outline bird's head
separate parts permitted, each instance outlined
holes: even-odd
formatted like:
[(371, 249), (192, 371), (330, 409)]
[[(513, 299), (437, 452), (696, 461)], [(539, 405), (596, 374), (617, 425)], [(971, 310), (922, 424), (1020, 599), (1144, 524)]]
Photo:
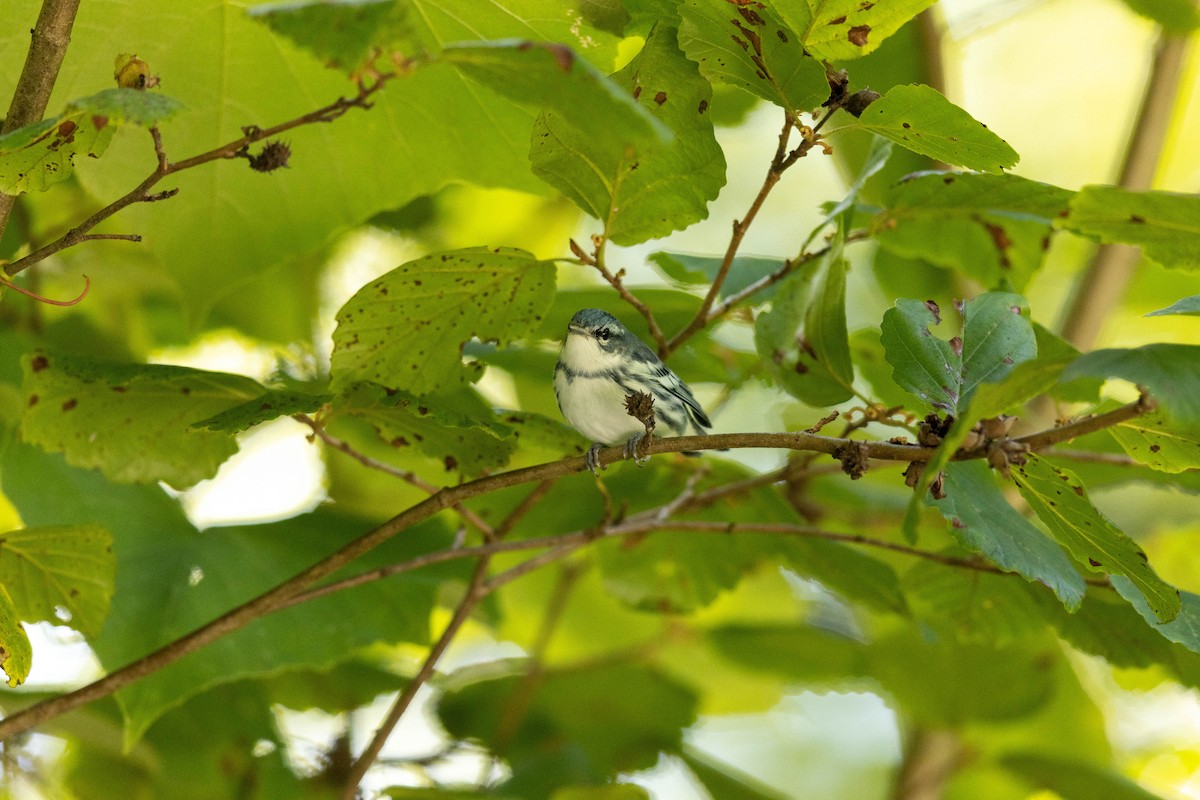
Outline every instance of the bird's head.
[(630, 356), (630, 352), (636, 339), (614, 316), (600, 309), (589, 308), (578, 311), (569, 323), (567, 333), (560, 356), (560, 361), (573, 370), (587, 373), (614, 368)]

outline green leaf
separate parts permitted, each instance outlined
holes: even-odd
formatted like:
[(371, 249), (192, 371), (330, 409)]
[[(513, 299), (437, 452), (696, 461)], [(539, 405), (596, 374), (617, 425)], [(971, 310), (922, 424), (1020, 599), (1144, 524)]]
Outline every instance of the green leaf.
[(314, 413), (331, 400), (332, 395), (315, 395), (288, 389), (268, 389), (265, 393), (246, 402), (194, 423), (190, 428), (233, 434), (237, 434), (257, 425), (280, 417)]
[(338, 311), (331, 367), (332, 386), (339, 389), (361, 380), (418, 394), (459, 385), (466, 379), (461, 360), (461, 348), (473, 337), (505, 344), (536, 330), (554, 298), (555, 266), (518, 249), (477, 247), (426, 256), (402, 265), (364, 286)]
[(1177, 315), (1200, 316), (1200, 295), (1194, 295), (1180, 300), (1168, 307), (1147, 313), (1145, 316), (1149, 317), (1154, 316)]
[(659, 237), (708, 217), (708, 206), (725, 182), (725, 160), (706, 114), (712, 87), (678, 49), (675, 30), (662, 24), (655, 27), (638, 55), (612, 79), (632, 92), (640, 105), (676, 135), (671, 142), (632, 152), (626, 145), (625, 136), (609, 128), (590, 125), (578, 126), (562, 114), (548, 111), (540, 115), (534, 127), (530, 156), (534, 173), (558, 189), (604, 226), (604, 235), (617, 244), (628, 245)]
[(1081, 576), (1061, 548), (1010, 506), (998, 489), (986, 465), (978, 460), (950, 464), (945, 471), (945, 497), (939, 500), (928, 499), (929, 504), (937, 508), (949, 522), (952, 535), (965, 549), (982, 554), (999, 567), (1020, 574), (1028, 581), (1042, 583), (1051, 589), (1069, 611), (1077, 610), (1082, 602), (1086, 586)]
[(1165, 343), (1156, 343), (1130, 349), (1101, 349), (1085, 354), (1068, 366), (1061, 377), (1065, 381), (1082, 377), (1103, 378), (1120, 378), (1147, 388), (1154, 399), (1173, 423), (1188, 426), (1200, 425), (1200, 346)]
[(0, 191), (14, 195), (32, 190), (43, 191), (73, 174), (76, 157), (81, 155), (96, 159), (105, 153), (117, 125), (132, 124), (149, 127), (172, 116), (184, 107), (172, 98), (153, 92), (116, 87), (70, 103), (63, 114), (12, 131), (0, 137)]
[(701, 74), (711, 82), (722, 82), (739, 87), (790, 112), (800, 112), (816, 108), (829, 97), (830, 90), (823, 65), (807, 53), (797, 34), (780, 20), (773, 7), (761, 5), (736, 5), (723, 0), (686, 0), (680, 7), (679, 44), (689, 59), (697, 63)]
[[(758, 315), (755, 324), (755, 345), (768, 371), (784, 390), (808, 404), (817, 407), (837, 404), (853, 397), (852, 371), (847, 375), (845, 367), (849, 357), (849, 341), (843, 343), (837, 331), (844, 335), (844, 305), (839, 306), (839, 291), (844, 292), (845, 263), (831, 251), (821, 262), (822, 279), (815, 283), (813, 271), (794, 272), (781, 282), (770, 311)], [(825, 350), (818, 355), (810, 339), (809, 324), (815, 324)], [(838, 374), (830, 368), (835, 363)]]
[[(473, 80), (506, 97), (553, 113), (562, 124), (575, 129), (590, 128), (596, 134), (603, 132), (616, 139), (608, 144), (612, 147), (641, 152), (670, 141), (673, 136), (672, 129), (619, 85), (564, 45), (547, 42), (504, 40), (499, 42), (451, 45), (443, 50), (437, 60), (452, 65)], [(594, 126), (595, 119), (605, 119), (605, 129), (599, 129)]]
[(1090, 501), (1083, 486), (1072, 472), (1055, 466), (1038, 456), (1030, 454), (1026, 464), (1016, 467), (1014, 480), (1022, 495), (1055, 539), (1068, 550), (1075, 559), (1091, 571), (1126, 576), (1144, 597), (1160, 622), (1168, 622), (1179, 613), (1181, 603), (1178, 591), (1157, 576), (1140, 547), (1095, 508)]
[(1137, 192), (1113, 186), (1084, 186), (1070, 203), (1070, 215), (1059, 221), (1061, 227), (1074, 233), (1095, 238), (1104, 243), (1124, 243), (1140, 247), (1145, 257), (1167, 267), (1187, 269), (1200, 269), (1200, 196), (1158, 191)]
[[(952, 568), (927, 560), (919, 560), (911, 566), (903, 576), (904, 589), (916, 619), (953, 641), (989, 646), (1006, 646), (1036, 637), (1045, 627), (1045, 616), (1030, 586), (1009, 576), (986, 572)], [(961, 555), (957, 548), (952, 548), (944, 555)]]
[(1126, 6), (1138, 14), (1153, 20), (1163, 27), (1166, 31), (1176, 34), (1186, 34), (1200, 27), (1200, 11), (1191, 0), (1123, 0)]
[(1175, 424), (1158, 410), (1149, 414), (1127, 420), (1106, 429), (1131, 458), (1154, 469), (1170, 473), (1180, 473), (1190, 469), (1200, 468), (1200, 426), (1193, 425), (1185, 426)]
[(916, 15), (933, 4), (937, 0), (896, 0), (880, 3), (865, 3), (860, 0), (805, 0), (805, 3), (780, 3), (779, 12), (794, 30), (801, 32), (804, 45), (819, 58), (833, 61), (853, 59), (872, 52)]
[(335, 412), (363, 419), (373, 427), (381, 440), (396, 448), (415, 447), (423, 453), (442, 462), (448, 472), (475, 475), (486, 469), (506, 464), (517, 445), (512, 428), (493, 419), (490, 410), (469, 390), (464, 389), (453, 395), (419, 397), (404, 391), (392, 390), (370, 383), (358, 383), (349, 387), (333, 401)]
[(884, 199), (885, 209), (873, 219), (870, 228), (878, 244), (900, 256), (920, 259), (957, 270), (991, 287), (1006, 281), (1020, 291), (1041, 266), (1059, 213), (1065, 210), (1072, 194), (1067, 190), (1012, 175), (933, 172), (910, 177), (890, 188)]
[(1179, 614), (1171, 621), (1164, 623), (1157, 618), (1139, 589), (1129, 579), (1122, 576), (1113, 576), (1112, 582), (1115, 589), (1138, 613), (1151, 628), (1166, 639), (1182, 646), (1195, 653), (1200, 653), (1200, 596), (1189, 592), (1179, 592), (1181, 605)]
[(632, 784), (623, 783), (602, 786), (566, 787), (555, 789), (549, 800), (651, 800), (649, 793), (643, 787)]
[[(649, 254), (647, 261), (665, 276), (680, 285), (701, 285), (710, 284), (719, 272), (723, 258), (664, 251)], [(718, 295), (721, 300), (738, 293), (757, 281), (783, 269), (786, 263), (781, 259), (752, 256), (737, 256), (732, 261)], [(775, 295), (776, 283), (755, 293), (751, 302), (760, 303), (771, 299)]]
[(498, 665), (494, 663), (460, 670), (448, 679), (445, 693), (438, 703), (438, 715), (446, 730), (454, 737), (476, 739), (514, 764), (564, 750), (573, 751), (584, 772), (598, 780), (655, 765), (661, 752), (674, 753), (681, 749), (683, 730), (695, 721), (695, 696), (688, 690), (654, 670), (634, 663), (605, 664), (568, 670), (545, 670), (532, 682), (522, 674), (494, 677)]
[(868, 181), (886, 167), (893, 151), (892, 143), (881, 137), (872, 137), (871, 145), (859, 173), (844, 198), (829, 209), (825, 221), (814, 229), (805, 242), (802, 251), (806, 251), (819, 234), (827, 225), (841, 217), (845, 217), (847, 229), (852, 225), (853, 212), (859, 196)]
[(839, 232), (827, 254), (818, 265), (815, 273), (812, 299), (805, 313), (804, 334), (813, 357), (843, 385), (852, 392), (854, 373), (850, 352), (846, 316), (846, 275), (849, 264), (842, 255), (846, 226), (839, 226)]
[(1006, 142), (932, 88), (924, 85), (901, 85), (891, 89), (867, 108), (855, 125), (884, 137), (909, 150), (947, 163), (985, 172), (997, 173), (1016, 164), (1020, 157)]
[(1034, 786), (1052, 792), (1063, 800), (1093, 800), (1098, 797), (1107, 800), (1161, 800), (1160, 796), (1148, 791), (1127, 778), (1113, 771), (1092, 764), (1043, 753), (1019, 753), (1002, 754), (1000, 762), (1004, 767), (1028, 781)]
[(407, 4), (389, 0), (285, 0), (251, 7), (246, 12), (249, 16), (265, 23), (274, 31), (310, 52), (329, 66), (351, 71), (365, 63), (376, 49), (386, 51), (410, 38), (412, 31), (406, 20)]
[(33, 656), (31, 644), (25, 631), (21, 624), (11, 596), (4, 585), (0, 583), (0, 666), (7, 676), (7, 682), (10, 687), (15, 687), (23, 683), (27, 678), (31, 669)]
[(1036, 339), (1028, 318), (1028, 302), (1022, 297), (1011, 293), (989, 292), (968, 301), (962, 308), (962, 336), (946, 341), (932, 334), (928, 325), (940, 323), (940, 311), (934, 303), (902, 298), (884, 314), (881, 339), (896, 382), (924, 402), (956, 415), (966, 408), (981, 383), (1001, 381), (1017, 364), (1033, 359), (1036, 354)]
[(98, 469), (115, 481), (148, 483), (162, 481), (183, 489), (214, 475), (221, 463), (238, 450), (236, 440), (223, 433), (191, 429), (191, 424), (262, 394), (263, 386), (244, 376), (163, 365), (115, 364), (78, 356), (39, 352), (23, 358), (25, 409), (20, 425), (25, 440), (50, 451), (61, 452), (72, 465)]
[(101, 525), (62, 525), (33, 527), (0, 534), (0, 583), (7, 588), (21, 619), (28, 622), (43, 621), (68, 625), (90, 638), (98, 635), (108, 614), (114, 588), (115, 559), (111, 534)]
[(785, 796), (763, 783), (755, 777), (727, 764), (719, 764), (709, 758), (691, 750), (685, 750), (681, 757), (688, 768), (715, 800), (785, 800)]

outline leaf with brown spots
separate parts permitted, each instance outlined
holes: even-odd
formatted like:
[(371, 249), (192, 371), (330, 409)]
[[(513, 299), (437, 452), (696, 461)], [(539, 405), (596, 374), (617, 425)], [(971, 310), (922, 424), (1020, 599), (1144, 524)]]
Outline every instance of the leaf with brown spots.
[(106, 528), (98, 525), (64, 525), (33, 527), (0, 534), (0, 583), (7, 588), (20, 619), (28, 622), (45, 621), (74, 628), (89, 638), (97, 636), (107, 616), (114, 589), (115, 567), (112, 536)]
[(364, 420), (373, 427), (381, 440), (397, 448), (412, 447), (443, 465), (447, 472), (474, 476), (485, 470), (504, 465), (516, 448), (517, 440), (511, 427), (496, 419), (494, 412), (472, 389), (466, 388), (436, 396), (418, 397), (407, 392), (391, 390), (371, 383), (357, 383), (337, 397), (332, 405), (335, 415), (343, 414)]
[(535, 174), (562, 192), (586, 212), (602, 222), (605, 235), (616, 244), (627, 245), (661, 237), (708, 217), (708, 206), (725, 184), (725, 161), (709, 116), (700, 107), (712, 99), (712, 87), (677, 47), (675, 29), (660, 23), (654, 28), (639, 53), (613, 79), (650, 115), (674, 134), (670, 142), (631, 147), (617, 125), (594, 125), (595, 112), (565, 114), (552, 108), (539, 116), (534, 128), (529, 157)]
[(883, 41), (894, 34), (906, 23), (933, 4), (936, 0), (888, 0), (884, 2), (868, 2), (864, 0), (810, 0), (806, 2), (774, 3), (783, 20), (800, 34), (803, 45), (818, 58), (830, 61), (842, 61), (863, 56), (877, 49)]
[(540, 261), (527, 252), (512, 248), (487, 248), (479, 247), (434, 254), (408, 262), (364, 286), (338, 311), (330, 376), (335, 391), (362, 380), (420, 395), (461, 385), (469, 378), (462, 361), (463, 346), (473, 338), (505, 344), (536, 331), (554, 299), (555, 269), (552, 262)]
[(39, 401), (26, 404), (20, 425), (24, 440), (46, 450), (63, 453), (69, 464), (100, 470), (113, 481), (148, 483), (163, 481), (181, 490), (214, 475), (221, 463), (238, 450), (236, 440), (224, 433), (191, 429), (191, 425), (263, 394), (263, 386), (244, 376), (163, 365), (119, 364), (73, 355), (38, 352), (24, 359), (23, 396)]
[(1126, 577), (1143, 597), (1159, 622), (1169, 622), (1180, 612), (1181, 602), (1178, 590), (1162, 580), (1148, 563), (1141, 548), (1098, 510), (1093, 505), (1077, 476), (1068, 470), (1057, 467), (1041, 457), (1030, 454), (1026, 463), (1014, 469), (1013, 480), (1024, 498), (1055, 540), (1065, 547), (1077, 562), (1093, 572), (1109, 573)]
[(1107, 429), (1109, 433), (1131, 458), (1156, 470), (1176, 474), (1192, 469), (1200, 469), (1200, 426), (1179, 424), (1160, 411), (1155, 412), (1122, 422)]
[(724, 0), (689, 0), (680, 6), (681, 22), (679, 32), (680, 46), (708, 80), (736, 86), (790, 111), (801, 111), (816, 108), (829, 97), (829, 85), (823, 65), (806, 52), (798, 34), (784, 23), (772, 8), (760, 8), (752, 15), (737, 12)]
[(1070, 215), (1057, 221), (1063, 229), (1107, 243), (1122, 243), (1140, 247), (1145, 257), (1166, 267), (1200, 271), (1200, 196), (1160, 191), (1139, 192), (1111, 186), (1085, 186), (1070, 203)]
[(42, 191), (72, 175), (77, 155), (99, 158), (108, 147), (117, 125), (132, 124), (147, 127), (171, 116), (183, 108), (181, 103), (159, 93), (117, 88), (111, 89), (71, 102), (62, 114), (12, 131), (0, 137), (0, 192), (18, 194), (29, 191)]
[(911, 151), (947, 163), (985, 172), (998, 173), (1017, 164), (1019, 156), (1013, 148), (984, 125), (928, 85), (896, 85), (867, 107), (857, 121), (857, 126), (882, 136)]

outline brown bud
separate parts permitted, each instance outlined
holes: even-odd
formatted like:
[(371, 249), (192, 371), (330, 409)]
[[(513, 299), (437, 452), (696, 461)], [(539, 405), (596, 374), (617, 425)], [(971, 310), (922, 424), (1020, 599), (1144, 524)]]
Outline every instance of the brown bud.
[(277, 141), (267, 143), (257, 155), (247, 156), (253, 170), (266, 173), (271, 172), (282, 167), (287, 167), (290, 156), (290, 147), (285, 143)]
[(869, 105), (882, 96), (879, 93), (869, 89), (863, 89), (849, 96), (846, 100), (843, 106), (845, 110), (856, 118), (860, 117)]

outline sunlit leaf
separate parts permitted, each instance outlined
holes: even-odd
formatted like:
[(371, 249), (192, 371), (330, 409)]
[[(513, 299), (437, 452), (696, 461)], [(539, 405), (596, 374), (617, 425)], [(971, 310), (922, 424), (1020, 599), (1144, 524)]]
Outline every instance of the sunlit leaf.
[(1163, 581), (1149, 564), (1145, 554), (1138, 545), (1095, 508), (1077, 477), (1069, 471), (1055, 466), (1036, 455), (1029, 455), (1027, 463), (1014, 469), (1014, 480), (1023, 496), (1054, 538), (1082, 565), (1091, 571), (1127, 577), (1142, 595), (1160, 622), (1168, 622), (1178, 615), (1181, 604), (1178, 590)]
[(27, 528), (0, 534), (0, 584), (7, 588), (20, 618), (28, 622), (45, 621), (69, 626), (89, 637), (98, 635), (107, 616), (114, 589), (115, 559), (111, 534), (101, 525), (59, 525)]
[(335, 389), (363, 380), (418, 394), (455, 386), (466, 379), (460, 358), (463, 345), (473, 337), (505, 344), (538, 328), (554, 296), (554, 266), (518, 249), (479, 247), (426, 256), (400, 266), (363, 287), (338, 311), (331, 370)]
[(1177, 34), (1186, 34), (1200, 27), (1200, 10), (1189, 0), (1122, 0), (1131, 10), (1160, 24), (1165, 30)]
[(16, 687), (25, 681), (31, 669), (33, 656), (31, 644), (25, 631), (21, 624), (11, 596), (4, 585), (0, 584), (0, 666), (7, 676), (7, 682), (10, 687)]
[(922, 85), (901, 85), (891, 89), (868, 107), (857, 121), (856, 126), (882, 136), (911, 151), (948, 163), (986, 172), (998, 173), (1015, 165), (1020, 157), (1006, 142), (931, 87)]
[(1158, 411), (1121, 422), (1106, 429), (1129, 456), (1138, 462), (1164, 472), (1177, 473), (1192, 469), (1200, 468), (1200, 426), (1186, 426), (1175, 424)]
[(98, 158), (105, 152), (117, 127), (125, 123), (148, 127), (170, 117), (182, 109), (183, 105), (170, 97), (153, 92), (119, 88), (105, 90), (97, 94), (71, 102), (63, 114), (14, 130), (0, 137), (0, 190), (8, 194), (18, 194), (32, 190), (41, 191), (73, 175), (76, 157)]
[(1102, 797), (1106, 800), (1161, 800), (1160, 796), (1149, 791), (1111, 769), (1105, 769), (1081, 760), (1074, 760), (1046, 753), (1018, 752), (1004, 755), (1001, 760), (1003, 766), (1027, 780), (1034, 786), (1051, 791), (1063, 800), (1089, 800)]
[(806, 52), (798, 34), (781, 21), (772, 7), (759, 4), (733, 4), (723, 0), (688, 0), (680, 5), (681, 21), (679, 31), (680, 46), (690, 59), (698, 64), (701, 74), (712, 82), (720, 81), (736, 86), (792, 112), (804, 111), (817, 107), (828, 98), (830, 90), (823, 65)]
[(395, 45), (408, 40), (412, 33), (406, 15), (408, 4), (388, 0), (284, 0), (250, 7), (247, 11), (249, 15), (267, 24), (272, 30), (311, 52), (329, 66), (351, 71), (366, 62), (374, 49), (386, 51)]
[(780, 3), (779, 13), (797, 31), (801, 32), (804, 45), (820, 58), (834, 61), (852, 59), (872, 52), (911, 19), (937, 0), (896, 0), (892, 2), (866, 3), (861, 0), (806, 0), (802, 3)]

